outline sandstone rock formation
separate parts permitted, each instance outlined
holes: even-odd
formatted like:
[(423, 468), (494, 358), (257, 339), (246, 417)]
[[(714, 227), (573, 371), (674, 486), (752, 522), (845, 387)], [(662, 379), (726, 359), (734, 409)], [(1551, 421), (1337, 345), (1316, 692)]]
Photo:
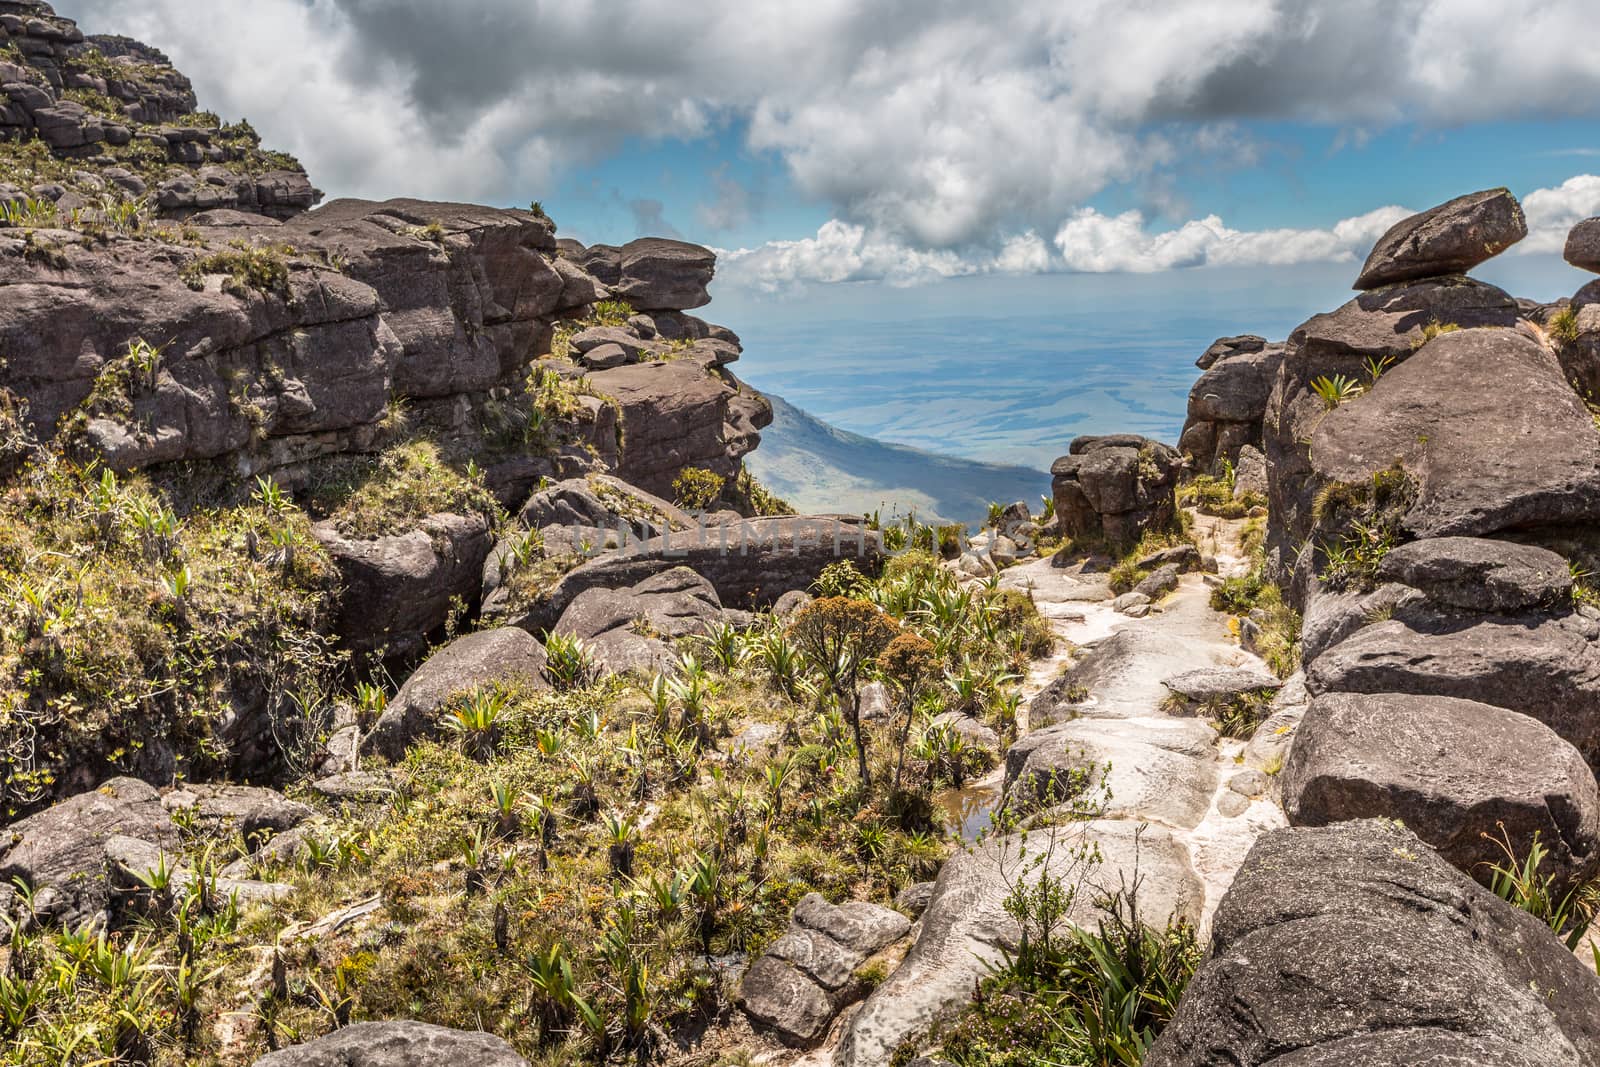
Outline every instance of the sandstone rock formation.
[(363, 1022), (337, 1030), (327, 1036), (308, 1043), (272, 1053), (256, 1061), (255, 1067), (430, 1067), (448, 1062), (461, 1067), (527, 1067), (527, 1062), (503, 1040), (488, 1033), (461, 1031), (413, 1021)]
[(1526, 237), (1527, 228), (1520, 204), (1505, 188), (1464, 195), (1398, 223), (1378, 240), (1354, 286), (1366, 290), (1418, 279), (1464, 273)]
[(1172, 523), (1175, 511), (1172, 495), (1182, 460), (1170, 446), (1132, 435), (1078, 438), (1071, 443), (1068, 456), (1058, 459), (1052, 467), (1053, 490), (1058, 528), (1067, 538), (1102, 538), (1114, 544), (1135, 544), (1145, 531), (1164, 529)]
[(1270, 345), (1253, 338), (1225, 338), (1215, 343), (1199, 361), (1206, 370), (1190, 391), (1186, 422), (1179, 440), (1178, 450), (1189, 457), (1196, 472), (1219, 475), (1225, 463), (1238, 468), (1244, 449), (1259, 450), (1263, 442), (1262, 422), (1284, 350), (1284, 345)]

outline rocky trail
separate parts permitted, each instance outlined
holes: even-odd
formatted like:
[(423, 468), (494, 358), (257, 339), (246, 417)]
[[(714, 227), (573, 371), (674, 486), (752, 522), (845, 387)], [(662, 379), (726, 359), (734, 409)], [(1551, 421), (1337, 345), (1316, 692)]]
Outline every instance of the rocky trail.
[[(1004, 951), (1016, 949), (1018, 930), (1001, 905), (1012, 884), (1034, 874), (1030, 852), (1062, 876), (1084, 875), (1087, 887), (1072, 919), (1094, 923), (1093, 898), (1138, 881), (1151, 910), (1170, 909), (1198, 926), (1203, 936), (1244, 857), (1261, 834), (1287, 825), (1267, 774), (1249, 764), (1245, 741), (1227, 739), (1197, 716), (1171, 713), (1174, 678), (1185, 686), (1280, 688), (1259, 658), (1241, 648), (1226, 616), (1209, 607), (1211, 584), (1248, 566), (1239, 540), (1243, 522), (1196, 516), (1196, 538), (1217, 561), (1218, 576), (1190, 572), (1141, 619), (1118, 613), (1106, 574), (1080, 563), (1064, 569), (1047, 558), (1003, 571), (1001, 585), (1029, 593), (1061, 641), (1056, 654), (1036, 662), (1022, 689), (1029, 705), (1017, 740), (994, 773), (957, 794), (965, 848), (947, 863), (934, 887), (903, 963), (858, 1009), (844, 1016), (827, 1045), (798, 1063), (884, 1063), (903, 1039), (925, 1029), (940, 1012), (963, 1001)], [(1076, 770), (1090, 769), (1105, 793), (1097, 818), (1024, 836), (985, 834), (994, 808), (1040, 808), (1032, 784)], [(1090, 870), (1074, 870), (1073, 855), (1092, 843), (1104, 859)]]

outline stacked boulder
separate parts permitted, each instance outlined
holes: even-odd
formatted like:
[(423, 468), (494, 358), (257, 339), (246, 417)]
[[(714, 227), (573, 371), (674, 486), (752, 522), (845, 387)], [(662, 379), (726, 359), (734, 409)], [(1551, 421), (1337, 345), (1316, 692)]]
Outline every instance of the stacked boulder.
[(1182, 465), (1181, 455), (1169, 445), (1136, 435), (1081, 436), (1070, 443), (1069, 454), (1052, 464), (1052, 486), (1059, 534), (1070, 539), (1101, 539), (1114, 545), (1136, 544), (1146, 531), (1167, 529), (1175, 519), (1174, 491)]
[[(1566, 317), (1560, 328), (1551, 329), (1553, 316), (1546, 316), (1547, 331), (1559, 345), (1558, 350), (1569, 379), (1584, 398), (1591, 402), (1600, 402), (1600, 278), (1583, 286), (1565, 305), (1554, 310), (1553, 315)], [(1579, 269), (1600, 274), (1600, 216), (1579, 222), (1570, 232), (1564, 251), (1566, 261)]]
[[(1540, 848), (1539, 875), (1560, 895), (1600, 873), (1600, 613), (1585, 604), (1574, 576), (1593, 560), (1600, 512), (1600, 437), (1561, 352), (1575, 332), (1549, 330), (1559, 310), (1530, 308), (1460, 273), (1520, 239), (1526, 226), (1511, 194), (1499, 189), (1463, 197), (1400, 223), (1381, 239), (1358, 279), (1362, 297), (1293, 331), (1265, 420), (1273, 503), (1269, 534), (1276, 569), (1304, 610), (1303, 654), (1309, 703), (1281, 769), (1282, 802), (1292, 828), (1259, 842), (1218, 911), (1212, 952), (1147, 1063), (1600, 1063), (1600, 982), (1543, 925), (1486, 892), (1499, 867), (1519, 866)], [(1582, 225), (1569, 246), (1581, 264), (1588, 239)]]
[(1196, 361), (1204, 373), (1191, 390), (1188, 401), (1187, 418), (1178, 446), (1197, 473), (1221, 475), (1225, 466), (1264, 473), (1262, 423), (1285, 348), (1253, 334), (1219, 339)]

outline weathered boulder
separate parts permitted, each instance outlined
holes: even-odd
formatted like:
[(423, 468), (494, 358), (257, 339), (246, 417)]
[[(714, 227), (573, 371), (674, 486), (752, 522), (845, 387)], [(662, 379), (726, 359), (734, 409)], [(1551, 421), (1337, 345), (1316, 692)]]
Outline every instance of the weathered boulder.
[(1268, 491), (1268, 478), (1267, 463), (1264, 453), (1254, 445), (1246, 445), (1241, 447), (1235, 460), (1235, 482), (1234, 495), (1235, 499), (1243, 499), (1248, 496), (1265, 497)]
[(412, 531), (369, 539), (347, 538), (331, 520), (314, 524), (313, 533), (332, 556), (345, 585), (335, 629), (348, 646), (362, 650), (384, 648), (396, 653), (420, 648), (427, 636), (444, 626), (455, 600), (472, 607), (480, 593), (484, 563), (491, 548), (490, 524), (485, 516), (445, 514), (430, 516)]
[(1429, 599), (1441, 605), (1473, 611), (1505, 614), (1540, 608), (1553, 608), (1570, 602), (1573, 581), (1567, 561), (1557, 553), (1540, 547), (1480, 538), (1444, 537), (1426, 539), (1392, 549), (1382, 560), (1378, 572), (1380, 579), (1401, 583), (1422, 591)]
[(723, 606), (759, 608), (770, 606), (785, 593), (807, 587), (826, 565), (842, 559), (852, 560), (863, 571), (875, 571), (883, 558), (882, 534), (835, 518), (798, 516), (754, 519), (680, 533), (670, 533), (590, 561), (567, 573), (515, 622), (535, 633), (553, 627), (571, 602), (587, 588), (626, 588), (675, 567), (687, 567), (710, 581)]
[[(1366, 382), (1368, 362), (1394, 361), (1384, 379), (1397, 372), (1426, 339), (1425, 330), (1433, 323), (1462, 326), (1513, 326), (1521, 319), (1518, 304), (1500, 289), (1464, 278), (1424, 281), (1362, 294), (1335, 311), (1313, 317), (1291, 333), (1263, 423), (1271, 518), (1267, 547), (1274, 580), (1287, 586), (1299, 546), (1311, 535), (1315, 497), (1322, 484), (1312, 476), (1310, 440), (1329, 412), (1313, 385), (1319, 378), (1342, 376), (1354, 382)], [(1372, 459), (1381, 468), (1393, 459), (1376, 456)], [(1346, 407), (1357, 407), (1370, 396)], [(1441, 396), (1456, 390), (1439, 390)]]
[(803, 898), (794, 911), (789, 929), (747, 970), (741, 982), (740, 1002), (755, 1023), (773, 1031), (787, 1044), (805, 1046), (815, 1043), (838, 1012), (859, 995), (854, 972), (871, 956), (907, 935), (912, 923), (901, 913), (869, 903), (852, 901), (836, 907), (814, 892)]
[(1190, 391), (1186, 424), (1180, 438), (1179, 451), (1191, 457), (1196, 470), (1220, 475), (1224, 463), (1237, 464), (1242, 449), (1262, 445), (1262, 422), (1284, 352), (1284, 345), (1263, 346), (1257, 349), (1226, 354), (1213, 361)]
[(488, 1033), (454, 1030), (415, 1021), (364, 1022), (347, 1026), (315, 1041), (274, 1052), (256, 1061), (254, 1067), (436, 1067), (445, 1063), (457, 1067), (528, 1067), (528, 1063), (503, 1040)]
[(1392, 227), (1377, 241), (1354, 287), (1363, 290), (1419, 279), (1464, 273), (1526, 237), (1528, 231), (1520, 204), (1508, 190), (1501, 188), (1461, 196), (1429, 210), (1406, 218)]
[[(969, 851), (957, 851), (941, 870), (915, 942), (899, 968), (866, 1001), (851, 1020), (834, 1058), (839, 1067), (864, 1067), (886, 1063), (905, 1037), (923, 1033), (940, 1013), (971, 998), (977, 982), (1008, 952), (1016, 952), (1022, 930), (1003, 905), (1018, 877), (1033, 881), (1046, 871), (1055, 878), (1084, 879), (1069, 920), (1090, 925), (1096, 921), (1095, 901), (1114, 891), (1137, 871), (1141, 878), (1140, 902), (1144, 920), (1161, 929), (1170, 916), (1198, 923), (1204, 895), (1183, 848), (1166, 829), (1111, 818), (1034, 831), (1025, 843), (1016, 835), (991, 839)], [(1102, 861), (1085, 867), (1081, 851), (1093, 842)]]
[(543, 674), (547, 659), (543, 646), (525, 631), (515, 627), (503, 627), (469, 634), (455, 640), (430, 656), (407, 680), (377, 722), (366, 740), (367, 748), (390, 759), (398, 759), (410, 743), (434, 731), (439, 713), (454, 696), (477, 688), (505, 683), (538, 690), (550, 687)]
[(1316, 698), (1300, 725), (1295, 746), (1282, 772), (1283, 805), (1293, 826), (1315, 826), (1374, 817), (1397, 818), (1461, 871), (1486, 884), (1493, 865), (1511, 862), (1500, 842), (1506, 842), (1518, 862), (1527, 855), (1536, 835), (1549, 853), (1541, 872), (1570, 887), (1592, 878), (1600, 866), (1600, 795), (1593, 773), (1577, 750), (1535, 719), (1501, 708), (1457, 698), (1382, 694), (1364, 695), (1334, 694)]
[[(112, 919), (122, 925), (133, 919), (153, 914), (163, 915), (173, 902), (185, 896), (201, 877), (191, 866), (181, 861), (181, 855), (140, 838), (114, 835), (105, 841), (102, 852), (105, 881)], [(269, 882), (246, 878), (233, 878), (219, 872), (213, 883), (208, 877), (207, 889), (222, 899), (232, 898), (243, 904), (278, 901), (292, 895), (293, 887), (285, 883)], [(166, 872), (167, 884), (158, 890), (152, 884), (159, 872)]]
[(714, 373), (697, 361), (687, 359), (643, 363), (595, 372), (588, 377), (593, 388), (616, 401), (620, 414), (621, 458), (615, 474), (626, 481), (660, 497), (672, 497), (674, 481), (686, 467), (707, 470), (731, 483), (738, 476), (741, 459), (760, 443), (759, 430), (772, 422), (771, 404), (759, 394), (742, 386), (725, 371)]
[(1283, 682), (1275, 676), (1257, 668), (1243, 667), (1239, 668), (1200, 668), (1164, 678), (1162, 684), (1176, 696), (1188, 702), (1199, 704), (1219, 701), (1224, 702), (1254, 694), (1275, 692), (1283, 687)]
[(1178, 564), (1169, 563), (1159, 567), (1139, 582), (1131, 592), (1136, 595), (1147, 597), (1152, 601), (1156, 601), (1177, 589), (1180, 583), (1182, 572)]
[(676, 657), (670, 640), (707, 632), (712, 625), (724, 619), (724, 611), (711, 583), (687, 567), (677, 567), (652, 576), (626, 589), (590, 588), (576, 595), (553, 629), (557, 633), (583, 639), (600, 668), (610, 673), (642, 672), (646, 674), (666, 669)]
[(1540, 921), (1502, 901), (1449, 865), (1413, 834), (1390, 823), (1363, 820), (1329, 828), (1282, 830), (1260, 837), (1215, 913), (1212, 949), (1183, 996), (1177, 1013), (1144, 1058), (1147, 1067), (1225, 1063), (1249, 1067), (1271, 1064), (1362, 1064), (1374, 1067), (1476, 1063), (1539, 1064), (1591, 1067), (1600, 1062), (1600, 982)]
[(595, 245), (571, 257), (579, 266), (610, 289), (615, 297), (626, 301), (640, 311), (682, 311), (699, 307), (711, 302), (707, 288), (714, 274), (715, 255), (708, 249), (678, 241), (656, 238), (641, 238), (621, 247)]
[(79, 794), (0, 830), (0, 884), (8, 885), (18, 877), (35, 892), (34, 907), (40, 917), (73, 929), (87, 923), (103, 926), (107, 923), (109, 895), (105, 877), (104, 845), (114, 837), (126, 837), (173, 850), (181, 846), (181, 835), (153, 786), (132, 778), (116, 778), (89, 792)]
[(1600, 625), (1577, 613), (1553, 615), (1417, 618), (1395, 618), (1366, 626), (1322, 654), (1307, 666), (1307, 685), (1313, 696), (1328, 693), (1391, 693), (1457, 697), (1497, 705), (1538, 719), (1575, 747), (1593, 767), (1600, 764)]
[[(1600, 521), (1600, 437), (1586, 408), (1567, 383), (1554, 353), (1521, 329), (1466, 329), (1437, 336), (1404, 362), (1388, 371), (1370, 394), (1327, 413), (1310, 438), (1315, 481), (1320, 485), (1368, 482), (1375, 473), (1398, 463), (1416, 481), (1417, 495), (1402, 524), (1414, 537), (1474, 536)], [(1516, 404), (1505, 403), (1509, 390), (1515, 390)]]
[(1583, 270), (1600, 273), (1600, 217), (1592, 217), (1584, 220), (1575, 225), (1569, 232), (1564, 248), (1564, 257), (1567, 262)]
[(1172, 523), (1175, 515), (1174, 490), (1183, 459), (1169, 445), (1132, 435), (1081, 437), (1072, 442), (1069, 455), (1058, 460), (1052, 465), (1053, 491), (1060, 533), (1069, 538), (1102, 537), (1114, 543), (1136, 543), (1146, 531), (1164, 529)]

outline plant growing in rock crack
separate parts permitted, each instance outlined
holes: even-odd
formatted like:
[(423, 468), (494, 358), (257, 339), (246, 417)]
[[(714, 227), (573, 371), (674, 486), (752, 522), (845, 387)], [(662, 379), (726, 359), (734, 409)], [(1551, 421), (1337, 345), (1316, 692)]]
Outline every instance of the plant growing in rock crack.
[[(1488, 866), (1488, 888), (1502, 899), (1542, 921), (1562, 939), (1569, 950), (1577, 949), (1600, 913), (1600, 882), (1593, 881), (1572, 885), (1541, 869), (1549, 853), (1536, 830), (1525, 855), (1519, 856), (1503, 823), (1497, 823), (1500, 835), (1484, 834), (1505, 855), (1505, 861)], [(1596, 953), (1596, 965), (1600, 971), (1600, 953)]]
[(721, 497), (725, 484), (725, 479), (714, 472), (700, 468), (688, 467), (682, 470), (672, 483), (674, 498), (679, 507), (692, 511), (707, 509)]
[(1314, 393), (1323, 403), (1326, 409), (1331, 411), (1342, 404), (1358, 398), (1364, 393), (1365, 389), (1357, 379), (1341, 374), (1337, 374), (1330, 376), (1321, 376), (1312, 380), (1310, 385)]
[(453, 705), (442, 721), (446, 730), (457, 736), (464, 751), (475, 759), (483, 760), (489, 758), (498, 748), (503, 727), (508, 719), (509, 699), (506, 693), (492, 689), (475, 689)]

